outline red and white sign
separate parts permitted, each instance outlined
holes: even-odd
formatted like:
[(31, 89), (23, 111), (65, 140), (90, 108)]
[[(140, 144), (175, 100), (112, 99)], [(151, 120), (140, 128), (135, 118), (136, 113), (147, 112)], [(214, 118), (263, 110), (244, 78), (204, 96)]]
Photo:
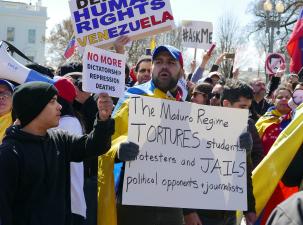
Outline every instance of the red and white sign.
[(267, 55), (265, 63), (266, 74), (271, 75), (276, 74), (278, 69), (279, 69), (281, 64), (285, 64), (285, 56), (283, 54), (277, 53), (271, 53)]
[(126, 58), (124, 55), (115, 53), (98, 48), (91, 46), (86, 46), (83, 57), (83, 90), (88, 92), (95, 93), (107, 93), (113, 97), (121, 97), (124, 95), (125, 85), (125, 70)]

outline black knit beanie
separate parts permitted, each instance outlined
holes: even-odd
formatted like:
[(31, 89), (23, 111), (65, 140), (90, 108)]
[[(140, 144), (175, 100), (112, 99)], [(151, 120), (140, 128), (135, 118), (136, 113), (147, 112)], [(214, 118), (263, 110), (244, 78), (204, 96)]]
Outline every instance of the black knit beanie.
[(37, 81), (33, 82), (29, 82), (18, 86), (14, 92), (13, 97), (13, 109), (21, 123), (21, 127), (23, 127), (30, 123), (44, 108), (54, 96), (58, 93), (56, 88), (51, 84), (44, 82)]

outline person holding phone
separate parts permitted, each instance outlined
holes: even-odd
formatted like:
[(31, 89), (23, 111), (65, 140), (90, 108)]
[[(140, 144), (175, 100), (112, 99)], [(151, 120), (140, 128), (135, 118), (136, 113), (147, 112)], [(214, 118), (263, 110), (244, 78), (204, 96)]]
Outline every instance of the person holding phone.
[(202, 61), (200, 65), (194, 72), (191, 78), (191, 82), (196, 83), (202, 78), (204, 70), (205, 70), (206, 66), (210, 59), (212, 55), (212, 53), (215, 47), (215, 45), (214, 43), (208, 51), (203, 53), (202, 57)]

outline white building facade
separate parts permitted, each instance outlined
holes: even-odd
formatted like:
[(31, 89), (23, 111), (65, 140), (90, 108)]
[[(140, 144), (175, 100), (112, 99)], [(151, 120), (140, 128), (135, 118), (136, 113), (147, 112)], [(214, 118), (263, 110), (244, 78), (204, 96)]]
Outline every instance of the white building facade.
[(9, 42), (16, 47), (27, 56), (34, 61), (42, 65), (45, 64), (45, 37), (47, 14), (47, 8), (42, 6), (41, 0), (39, 0), (35, 5), (17, 2), (8, 1), (4, 1), (0, 0), (0, 40), (4, 40)]

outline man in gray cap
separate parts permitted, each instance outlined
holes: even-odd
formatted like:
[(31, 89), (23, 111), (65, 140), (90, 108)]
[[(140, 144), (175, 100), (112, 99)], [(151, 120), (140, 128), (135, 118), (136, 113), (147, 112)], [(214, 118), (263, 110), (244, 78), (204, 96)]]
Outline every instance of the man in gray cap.
[(110, 117), (112, 110), (113, 104), (110, 98), (107, 94), (100, 94), (98, 101), (98, 113), (93, 130), (90, 134), (83, 136), (72, 136), (61, 130), (48, 129), (58, 126), (60, 115), (61, 106), (57, 101), (58, 92), (55, 86), (44, 82), (29, 82), (18, 87), (13, 94), (13, 108), (21, 124), (10, 127), (7, 131), (0, 150), (0, 225), (18, 225), (22, 224), (35, 225), (63, 225), (70, 224), (71, 207), (70, 198), (70, 161), (79, 162), (86, 158), (103, 154), (111, 147), (111, 136), (114, 131), (114, 122)]

